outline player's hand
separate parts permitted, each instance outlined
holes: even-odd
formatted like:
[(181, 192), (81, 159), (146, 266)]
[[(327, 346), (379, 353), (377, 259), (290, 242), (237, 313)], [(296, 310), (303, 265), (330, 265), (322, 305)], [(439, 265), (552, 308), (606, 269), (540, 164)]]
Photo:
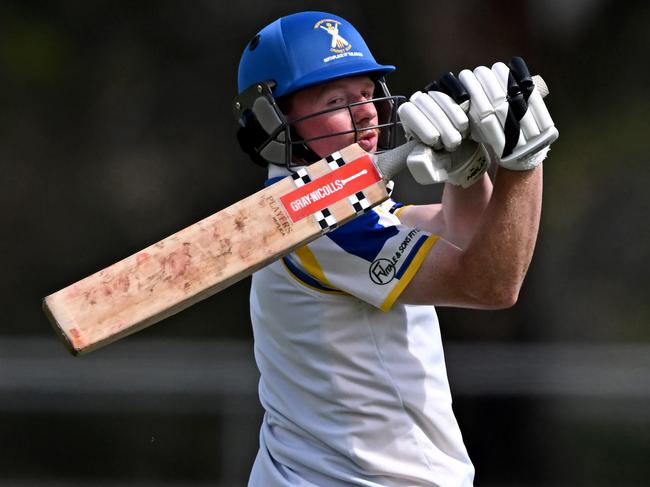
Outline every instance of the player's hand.
[(482, 65), (472, 71), (463, 69), (457, 78), (469, 94), (470, 102), (469, 113), (471, 139), (486, 145), (494, 155), (501, 166), (513, 170), (526, 170), (534, 168), (542, 162), (546, 156), (549, 145), (558, 138), (559, 134), (538, 89), (535, 84), (523, 59), (515, 56), (508, 65), (501, 62), (495, 63), (491, 69)]
[[(468, 96), (458, 81), (454, 82), (454, 89), (441, 90), (440, 85), (447, 78), (443, 77), (440, 81), (432, 83), (423, 91), (418, 91), (411, 96), (409, 101), (399, 106), (398, 113), (408, 138), (413, 138), (421, 142), (407, 158), (407, 164), (416, 181), (421, 184), (430, 184), (446, 182), (464, 187), (468, 187), (478, 180), (488, 167), (488, 159), (482, 146), (466, 138), (469, 133), (469, 120), (466, 113)], [(460, 86), (461, 92), (453, 91)]]

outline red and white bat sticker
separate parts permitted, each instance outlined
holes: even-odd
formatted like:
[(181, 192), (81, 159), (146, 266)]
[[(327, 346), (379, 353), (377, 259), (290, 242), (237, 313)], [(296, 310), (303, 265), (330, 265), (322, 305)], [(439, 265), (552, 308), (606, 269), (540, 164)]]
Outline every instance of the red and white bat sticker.
[(340, 200), (366, 188), (382, 179), (375, 167), (370, 156), (366, 155), (351, 162), (281, 197), (280, 199), (293, 222), (296, 222), (314, 213), (327, 207)]

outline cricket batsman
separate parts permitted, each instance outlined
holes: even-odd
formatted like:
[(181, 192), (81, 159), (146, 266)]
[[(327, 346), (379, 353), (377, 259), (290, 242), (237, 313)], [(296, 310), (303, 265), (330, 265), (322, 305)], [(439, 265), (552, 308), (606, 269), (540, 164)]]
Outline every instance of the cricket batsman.
[[(255, 163), (268, 168), (267, 186), (355, 142), (370, 153), (390, 148), (397, 142), (400, 125), (408, 138), (420, 141), (407, 163), (418, 183), (445, 183), (441, 204), (405, 205), (390, 199), (254, 274), (250, 297), (255, 357), (260, 373), (259, 394), (265, 413), (260, 433), (260, 446), (248, 483), (253, 487), (436, 486), (473, 486), (474, 470), (454, 415), (435, 305), (496, 310), (514, 305), (532, 257), (537, 236), (542, 200), (542, 162), (558, 133), (522, 59), (447, 75), (405, 101), (389, 94), (385, 77), (396, 68), (376, 61), (358, 31), (348, 21), (328, 12), (302, 12), (278, 19), (258, 32), (244, 48), (238, 71), (239, 143)], [(488, 175), (488, 167), (496, 168), (493, 180)]]

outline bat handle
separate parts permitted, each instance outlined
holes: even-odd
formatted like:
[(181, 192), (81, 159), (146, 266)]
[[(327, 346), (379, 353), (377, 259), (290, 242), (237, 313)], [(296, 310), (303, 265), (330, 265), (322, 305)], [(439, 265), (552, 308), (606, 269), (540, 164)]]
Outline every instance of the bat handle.
[[(411, 140), (392, 150), (375, 155), (375, 162), (385, 181), (389, 181), (406, 166), (407, 157), (419, 142), (415, 140)], [(532, 78), (541, 96), (546, 97), (549, 93), (549, 89), (540, 75), (534, 75)]]
[(406, 161), (408, 156), (418, 143), (418, 140), (411, 140), (389, 151), (378, 154), (375, 157), (375, 162), (384, 180), (389, 181), (399, 172), (406, 167)]

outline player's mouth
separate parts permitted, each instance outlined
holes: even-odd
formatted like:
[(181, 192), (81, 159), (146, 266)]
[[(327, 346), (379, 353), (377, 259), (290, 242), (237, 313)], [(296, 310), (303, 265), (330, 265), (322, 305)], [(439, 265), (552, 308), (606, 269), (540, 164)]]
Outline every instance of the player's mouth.
[(376, 149), (378, 137), (378, 129), (371, 129), (364, 131), (360, 132), (358, 136), (357, 142), (361, 147), (361, 148), (367, 152), (374, 152)]

